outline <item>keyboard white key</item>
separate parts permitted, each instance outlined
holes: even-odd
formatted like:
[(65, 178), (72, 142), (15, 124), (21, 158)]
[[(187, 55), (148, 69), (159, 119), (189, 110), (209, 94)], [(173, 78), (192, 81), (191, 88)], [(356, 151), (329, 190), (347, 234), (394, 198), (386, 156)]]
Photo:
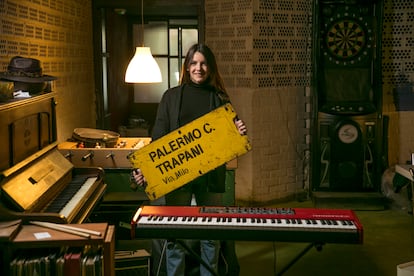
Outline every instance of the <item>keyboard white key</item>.
[(319, 230), (323, 229), (336, 230), (355, 230), (358, 228), (351, 221), (325, 220), (288, 219), (282, 219), (248, 218), (244, 219), (216, 217), (209, 217), (204, 219), (201, 217), (157, 217), (145, 216), (140, 218), (138, 222), (141, 226), (150, 225), (168, 226), (191, 227), (238, 227), (267, 229), (282, 228), (305, 229), (311, 230), (315, 229)]
[(62, 210), (58, 213), (62, 215), (66, 218), (71, 214), (76, 207), (80, 206), (83, 200), (86, 200), (85, 195), (89, 192), (93, 185), (97, 180), (97, 177), (89, 177), (91, 178), (87, 178), (87, 179), (81, 187), (74, 195), (70, 200), (62, 209)]

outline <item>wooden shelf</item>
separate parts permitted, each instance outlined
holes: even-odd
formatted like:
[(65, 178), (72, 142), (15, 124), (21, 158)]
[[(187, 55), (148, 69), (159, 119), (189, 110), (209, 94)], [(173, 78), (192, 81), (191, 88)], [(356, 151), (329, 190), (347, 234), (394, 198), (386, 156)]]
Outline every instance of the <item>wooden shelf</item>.
[[(35, 225), (23, 225), (17, 235), (12, 241), (3, 243), (3, 248), (6, 248), (3, 258), (4, 264), (11, 263), (13, 252), (18, 249), (31, 248), (49, 248), (69, 246), (72, 247), (82, 247), (88, 245), (99, 245), (103, 247), (104, 269), (104, 275), (115, 276), (115, 227), (106, 223), (86, 223), (84, 224), (68, 224), (69, 226), (96, 231), (102, 233), (101, 237), (93, 235), (89, 238), (82, 237), (77, 235), (67, 233), (56, 230)], [(47, 238), (38, 239), (35, 237), (42, 233), (47, 233)], [(8, 276), (8, 266), (4, 265), (3, 274)]]

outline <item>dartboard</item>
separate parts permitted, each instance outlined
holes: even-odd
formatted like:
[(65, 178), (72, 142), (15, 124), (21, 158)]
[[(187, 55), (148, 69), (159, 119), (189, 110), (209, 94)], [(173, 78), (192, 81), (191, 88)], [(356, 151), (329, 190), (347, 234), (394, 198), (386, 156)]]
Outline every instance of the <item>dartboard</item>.
[(328, 31), (326, 37), (326, 41), (327, 47), (331, 53), (335, 56), (339, 58), (345, 59), (352, 58), (358, 54), (364, 48), (365, 44), (365, 33), (361, 26), (356, 22), (349, 20), (341, 20), (334, 23)]
[(336, 21), (332, 21), (330, 25), (326, 26), (325, 39), (325, 54), (329, 56), (329, 60), (337, 64), (346, 65), (351, 65), (359, 62), (365, 59), (368, 54), (367, 48), (371, 46), (370, 40), (372, 39), (370, 35), (371, 31), (367, 26), (360, 23), (354, 19), (343, 18)]

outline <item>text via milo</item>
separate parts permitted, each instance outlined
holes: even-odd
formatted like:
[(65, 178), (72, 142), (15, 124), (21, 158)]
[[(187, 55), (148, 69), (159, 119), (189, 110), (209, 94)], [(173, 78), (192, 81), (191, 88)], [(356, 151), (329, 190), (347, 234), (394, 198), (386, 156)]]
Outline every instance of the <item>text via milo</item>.
[(128, 157), (133, 167), (141, 169), (146, 179), (147, 183), (145, 190), (148, 197), (152, 200), (159, 198), (172, 191), (180, 187), (200, 176), (251, 150), (251, 146), (246, 135), (240, 135), (233, 121), (236, 116), (236, 114), (231, 104), (226, 104), (168, 134), (131, 154)]

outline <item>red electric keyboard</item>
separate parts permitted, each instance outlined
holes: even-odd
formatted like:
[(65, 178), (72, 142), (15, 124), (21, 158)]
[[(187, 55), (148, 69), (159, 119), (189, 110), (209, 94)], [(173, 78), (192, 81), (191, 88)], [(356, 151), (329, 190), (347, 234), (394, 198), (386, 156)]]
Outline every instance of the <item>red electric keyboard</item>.
[(363, 240), (363, 227), (353, 210), (305, 208), (263, 208), (241, 207), (211, 207), (189, 206), (142, 206), (136, 212), (131, 223), (131, 238), (187, 239), (204, 239), (260, 241), (306, 242), (329, 243), (346, 243), (361, 244)]

